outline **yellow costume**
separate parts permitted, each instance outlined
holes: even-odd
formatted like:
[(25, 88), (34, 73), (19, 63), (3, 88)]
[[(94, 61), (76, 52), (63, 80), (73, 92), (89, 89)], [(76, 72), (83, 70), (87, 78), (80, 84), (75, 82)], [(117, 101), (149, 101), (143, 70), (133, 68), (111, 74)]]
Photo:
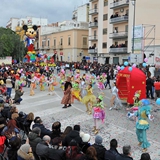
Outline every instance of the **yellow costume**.
[[(51, 94), (52, 95), (54, 94), (52, 93), (54, 90), (53, 81), (54, 83), (53, 78), (50, 78), (49, 83), (48, 81), (49, 85), (49, 89), (48, 87), (49, 95)], [(50, 94), (50, 92), (51, 92), (51, 93)]]
[[(92, 112), (92, 107), (93, 103), (97, 102), (96, 101), (96, 96), (93, 95), (92, 88), (87, 88), (86, 91), (87, 91), (87, 95), (83, 97), (82, 102), (82, 103), (86, 105), (86, 109), (88, 109), (85, 111), (89, 113), (87, 114), (91, 114)], [(89, 108), (89, 104), (90, 102), (90, 106)]]
[(30, 91), (30, 96), (31, 96), (35, 95), (34, 90), (36, 87), (36, 80), (33, 76), (31, 80)]
[(40, 79), (39, 83), (40, 87), (40, 91), (44, 91), (45, 89), (44, 85), (45, 81), (45, 77), (43, 75)]

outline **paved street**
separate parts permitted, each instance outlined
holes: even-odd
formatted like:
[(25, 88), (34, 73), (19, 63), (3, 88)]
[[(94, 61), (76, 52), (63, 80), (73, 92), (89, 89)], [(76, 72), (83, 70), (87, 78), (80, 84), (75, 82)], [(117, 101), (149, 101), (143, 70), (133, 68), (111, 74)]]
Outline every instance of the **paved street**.
[[(86, 109), (84, 105), (79, 102), (75, 101), (74, 105), (71, 107), (66, 109), (62, 109), (61, 101), (63, 94), (62, 90), (57, 86), (55, 88), (55, 92), (54, 96), (48, 95), (47, 89), (40, 92), (39, 88), (36, 89), (36, 93), (34, 97), (29, 96), (29, 88), (24, 88), (25, 93), (23, 97), (22, 96), (23, 100), (21, 104), (17, 106), (19, 110), (27, 113), (32, 112), (37, 116), (40, 116), (47, 128), (51, 128), (53, 122), (59, 120), (62, 124), (62, 132), (66, 126), (70, 125), (72, 126), (76, 124), (81, 124), (81, 130), (86, 133), (90, 133), (92, 137), (91, 141), (93, 144), (95, 135), (92, 133), (93, 121), (92, 116), (87, 115), (85, 111)], [(118, 139), (119, 145), (118, 149), (120, 153), (122, 150), (122, 146), (129, 143), (132, 147), (132, 154), (135, 159), (133, 160), (139, 160), (140, 156), (142, 152), (140, 147), (137, 146), (138, 142), (136, 138), (135, 129), (135, 123), (127, 120), (125, 108), (119, 110), (115, 110), (109, 111), (110, 104), (109, 100), (111, 96), (109, 89), (105, 89), (105, 97), (104, 101), (107, 106), (106, 109), (106, 119), (99, 134), (103, 137), (103, 143), (108, 150), (109, 146), (109, 141), (114, 138)], [(160, 112), (152, 112), (155, 117), (154, 122), (150, 122), (150, 128), (147, 133), (149, 141), (151, 142), (151, 146), (148, 151), (151, 155), (152, 160), (160, 160), (160, 129), (159, 125), (160, 119)], [(97, 89), (94, 90), (95, 95), (99, 94)]]

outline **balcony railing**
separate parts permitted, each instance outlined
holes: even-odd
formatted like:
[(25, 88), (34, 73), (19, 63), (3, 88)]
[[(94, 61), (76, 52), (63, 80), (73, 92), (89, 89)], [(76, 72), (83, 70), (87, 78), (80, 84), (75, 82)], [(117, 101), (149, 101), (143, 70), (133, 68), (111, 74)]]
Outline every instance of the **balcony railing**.
[(55, 50), (56, 48), (56, 46), (53, 46), (50, 48)]
[(63, 48), (63, 45), (58, 45), (57, 49), (58, 48), (60, 50), (64, 49)]
[(110, 48), (110, 51), (108, 52), (113, 53), (127, 53), (127, 47), (122, 47), (124, 48)]
[(93, 15), (98, 14), (98, 9), (97, 8), (89, 10), (89, 15)]
[(45, 49), (49, 50), (51, 48), (48, 46), (44, 46), (44, 50)]
[(98, 36), (96, 35), (91, 35), (93, 36), (89, 36), (89, 41), (97, 41), (98, 40)]
[(90, 54), (97, 54), (98, 53), (98, 49), (89, 49), (88, 52)]
[(98, 22), (90, 22), (89, 24), (89, 28), (94, 28), (98, 27)]
[(128, 32), (120, 32), (116, 33), (110, 33), (109, 38), (116, 39), (121, 39), (129, 37), (128, 36)]
[(82, 45), (82, 49), (88, 49), (88, 45)]
[(111, 3), (110, 4), (110, 9), (118, 8), (126, 6), (130, 5), (129, 4), (129, 0), (122, 0), (122, 1)]
[(99, 0), (89, 0), (89, 2), (94, 2)]
[(128, 16), (120, 16), (122, 17), (111, 18), (110, 20), (110, 24), (118, 23), (127, 22), (128, 20)]

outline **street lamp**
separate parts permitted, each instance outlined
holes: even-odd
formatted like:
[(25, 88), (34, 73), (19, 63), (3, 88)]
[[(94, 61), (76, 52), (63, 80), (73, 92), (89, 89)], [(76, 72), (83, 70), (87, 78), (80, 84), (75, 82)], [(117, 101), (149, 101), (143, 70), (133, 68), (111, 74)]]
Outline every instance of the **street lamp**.
[(134, 7), (133, 20), (133, 35), (132, 39), (133, 37), (132, 44), (132, 52), (134, 55), (134, 42), (135, 38), (134, 40), (135, 34), (135, 13), (136, 9), (135, 11), (136, 7), (136, 0), (132, 0), (132, 4)]

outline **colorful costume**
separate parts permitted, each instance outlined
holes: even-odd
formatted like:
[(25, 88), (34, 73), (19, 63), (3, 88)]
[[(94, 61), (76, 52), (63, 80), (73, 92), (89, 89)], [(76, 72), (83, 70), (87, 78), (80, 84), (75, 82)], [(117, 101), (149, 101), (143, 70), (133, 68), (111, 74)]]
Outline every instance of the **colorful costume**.
[(81, 95), (81, 89), (79, 87), (79, 82), (81, 81), (76, 80), (74, 84), (71, 86), (73, 87), (72, 92), (72, 103), (74, 103), (74, 99), (78, 99), (76, 100), (81, 101), (82, 100)]
[(98, 87), (100, 90), (100, 91), (105, 89), (104, 82), (104, 81), (102, 77), (100, 77), (100, 80), (98, 82)]
[(127, 114), (127, 117), (132, 120), (133, 120), (134, 117), (136, 117), (136, 114), (138, 110), (139, 106), (141, 106), (141, 101), (139, 100), (141, 92), (142, 91), (137, 91), (135, 94), (133, 100), (134, 98), (134, 106), (129, 109), (130, 110)]
[(45, 77), (46, 76), (42, 75), (39, 81), (40, 89), (40, 91), (44, 91), (45, 89)]
[(151, 108), (149, 100), (145, 99), (144, 99), (140, 102), (142, 102), (142, 107), (139, 107), (139, 109), (136, 116), (138, 117), (138, 121), (136, 123), (136, 130), (137, 138), (139, 142), (139, 146), (140, 144), (143, 149), (143, 151), (146, 151), (147, 149), (150, 145), (151, 144), (147, 141), (146, 130), (149, 129), (149, 123), (147, 122), (147, 118), (151, 119), (149, 120), (153, 120), (153, 119), (150, 114)]
[(49, 86), (48, 91), (49, 91), (49, 95), (53, 95), (54, 87), (53, 85), (54, 81), (52, 77), (51, 76), (48, 82)]
[(98, 100), (97, 104), (95, 104), (93, 108), (94, 114), (93, 112), (94, 124), (94, 130), (93, 130), (96, 135), (99, 131), (100, 123), (103, 123), (105, 118), (105, 113), (103, 100), (103, 96), (101, 94), (98, 98)]
[(63, 91), (64, 90), (65, 78), (65, 72), (63, 72), (63, 69), (60, 74), (60, 80), (61, 78), (60, 83), (60, 89), (61, 87)]
[[(92, 90), (92, 86), (91, 88), (87, 87), (86, 92), (87, 90), (87, 95), (83, 97), (82, 102), (82, 103), (86, 105), (86, 109), (88, 109), (85, 111), (89, 113), (87, 114), (91, 114), (92, 112), (92, 107), (94, 102), (95, 104), (96, 100), (96, 96), (94, 96)], [(89, 105), (90, 102), (90, 107)]]
[(86, 89), (86, 84), (84, 80), (82, 78), (81, 85), (81, 94), (83, 98), (87, 93), (85, 87)]
[(32, 76), (30, 88), (30, 96), (31, 96), (35, 95), (34, 90), (36, 86), (36, 79), (33, 74)]

